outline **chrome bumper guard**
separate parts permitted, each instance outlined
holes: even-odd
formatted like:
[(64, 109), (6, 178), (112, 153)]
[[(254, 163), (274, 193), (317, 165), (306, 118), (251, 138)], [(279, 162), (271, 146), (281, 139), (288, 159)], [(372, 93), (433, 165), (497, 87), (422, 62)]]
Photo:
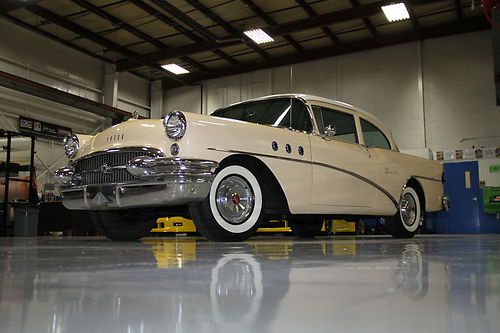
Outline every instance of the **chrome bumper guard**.
[(69, 166), (56, 170), (54, 174), (60, 184), (60, 191), (63, 198), (63, 203), (66, 208), (78, 210), (95, 210), (118, 209), (176, 205), (181, 205), (203, 200), (208, 195), (218, 163), (213, 161), (158, 157), (150, 157), (144, 156), (130, 160), (124, 168), (137, 179), (133, 182), (116, 184), (101, 184), (81, 185), (80, 178), (73, 167)]
[(449, 211), (451, 208), (451, 201), (449, 196), (447, 195), (443, 195), (441, 200), (442, 202), (442, 207), (445, 211)]

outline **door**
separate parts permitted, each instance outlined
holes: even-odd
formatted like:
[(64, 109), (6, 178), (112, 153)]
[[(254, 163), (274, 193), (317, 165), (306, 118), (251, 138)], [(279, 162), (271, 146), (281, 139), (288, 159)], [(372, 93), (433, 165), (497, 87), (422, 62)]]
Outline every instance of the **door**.
[(445, 185), (445, 193), (450, 196), (451, 202), (451, 209), (447, 212), (440, 212), (436, 214), (435, 227), (437, 233), (457, 233), (461, 234), (468, 233), (480, 233), (480, 220), (479, 216), (480, 194), (478, 163), (476, 160), (470, 162), (444, 163), (444, 170), (446, 182)]
[(376, 182), (379, 189), (376, 194), (375, 209), (374, 213), (378, 215), (390, 215), (395, 214), (398, 197), (394, 197), (391, 193), (396, 193), (402, 190), (402, 182), (401, 167), (397, 160), (401, 157), (399, 152), (392, 150), (391, 142), (381, 129), (365, 119), (360, 117), (360, 125), (363, 138), (363, 142), (366, 148), (369, 152), (372, 160), (372, 166), (376, 173)]
[[(329, 126), (330, 135), (321, 136), (315, 135), (311, 136), (311, 144), (313, 167), (313, 187), (311, 205), (336, 206), (335, 213), (352, 214), (363, 214), (368, 212), (367, 208), (373, 205), (375, 198), (375, 189), (369, 182), (375, 178), (375, 171), (370, 167), (371, 161), (370, 153), (358, 144), (358, 137), (355, 119), (353, 114), (346, 111), (342, 111), (322, 105), (313, 105), (313, 109), (318, 128), (321, 133)], [(357, 207), (361, 209), (352, 209)]]

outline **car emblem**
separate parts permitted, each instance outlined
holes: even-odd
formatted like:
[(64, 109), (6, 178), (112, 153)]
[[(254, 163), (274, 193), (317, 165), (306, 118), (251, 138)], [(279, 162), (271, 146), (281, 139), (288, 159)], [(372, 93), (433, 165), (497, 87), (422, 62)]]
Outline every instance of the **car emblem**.
[(101, 173), (106, 175), (107, 174), (111, 174), (112, 169), (111, 168), (108, 164), (106, 164), (106, 163), (102, 165), (100, 169)]

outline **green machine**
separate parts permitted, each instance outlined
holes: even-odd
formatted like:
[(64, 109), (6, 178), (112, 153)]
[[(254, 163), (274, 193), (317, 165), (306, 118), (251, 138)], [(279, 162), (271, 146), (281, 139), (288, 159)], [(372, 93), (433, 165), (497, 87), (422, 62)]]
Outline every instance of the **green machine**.
[(500, 215), (500, 187), (486, 187), (484, 188), (483, 189), (483, 202), (484, 212), (488, 214), (496, 214), (498, 219)]

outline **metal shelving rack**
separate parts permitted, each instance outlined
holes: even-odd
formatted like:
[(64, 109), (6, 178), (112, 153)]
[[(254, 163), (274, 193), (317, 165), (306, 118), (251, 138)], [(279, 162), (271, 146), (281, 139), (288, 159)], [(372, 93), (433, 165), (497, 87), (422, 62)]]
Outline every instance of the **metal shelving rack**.
[[(0, 226), (0, 235), (7, 235), (8, 233), (9, 205), (15, 204), (18, 202), (9, 202), (9, 193), (10, 181), (29, 183), (29, 193), (28, 204), (35, 204), (37, 201), (37, 196), (35, 180), (35, 169), (34, 165), (35, 145), (35, 137), (31, 135), (11, 131), (7, 131), (0, 129), (0, 137), (7, 137), (5, 169), (5, 185), (4, 196), (2, 204), (2, 220)], [(13, 178), (11, 176), (12, 167), (11, 162), (12, 137), (27, 137), (31, 139), (30, 156), (30, 163), (28, 169), (30, 174), (28, 180), (25, 179)]]

